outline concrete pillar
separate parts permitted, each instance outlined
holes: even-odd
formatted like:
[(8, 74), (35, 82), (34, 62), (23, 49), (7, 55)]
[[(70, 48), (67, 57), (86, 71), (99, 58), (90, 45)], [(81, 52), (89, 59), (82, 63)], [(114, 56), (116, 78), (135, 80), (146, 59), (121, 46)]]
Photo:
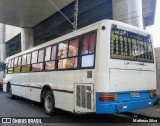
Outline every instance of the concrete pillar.
[(138, 27), (143, 28), (143, 23), (142, 8), (142, 0), (112, 0), (113, 17), (113, 20), (121, 21), (122, 22), (133, 25)]
[(5, 37), (5, 24), (0, 24), (0, 61), (5, 61), (6, 57), (6, 50)]
[(21, 51), (24, 51), (28, 49), (33, 47), (34, 45), (33, 33), (33, 29), (31, 28), (21, 28)]

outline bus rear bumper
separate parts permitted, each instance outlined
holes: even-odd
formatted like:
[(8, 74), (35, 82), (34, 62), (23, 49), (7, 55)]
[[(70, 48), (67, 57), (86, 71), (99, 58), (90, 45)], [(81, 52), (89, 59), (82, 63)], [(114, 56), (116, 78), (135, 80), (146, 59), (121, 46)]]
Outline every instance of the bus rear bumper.
[(144, 108), (150, 107), (154, 105), (157, 101), (156, 99), (144, 99), (146, 100), (131, 101), (126, 102), (112, 103), (96, 103), (96, 113), (99, 114), (105, 114), (114, 113), (118, 113), (130, 111)]

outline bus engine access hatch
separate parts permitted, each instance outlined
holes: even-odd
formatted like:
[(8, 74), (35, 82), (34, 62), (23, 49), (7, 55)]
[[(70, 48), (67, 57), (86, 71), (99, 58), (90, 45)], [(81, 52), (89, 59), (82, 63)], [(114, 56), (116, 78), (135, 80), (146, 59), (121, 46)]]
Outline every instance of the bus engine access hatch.
[(93, 84), (75, 84), (75, 89), (74, 93), (75, 97), (75, 113), (83, 113), (90, 112), (94, 112), (94, 95), (93, 88)]

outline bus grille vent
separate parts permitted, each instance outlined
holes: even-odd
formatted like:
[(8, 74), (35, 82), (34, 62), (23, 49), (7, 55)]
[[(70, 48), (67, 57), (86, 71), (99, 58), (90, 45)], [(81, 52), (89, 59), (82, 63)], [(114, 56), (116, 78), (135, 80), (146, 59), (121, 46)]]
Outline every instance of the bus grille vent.
[(91, 92), (91, 86), (80, 85), (76, 85), (76, 105), (83, 108), (90, 109), (91, 109), (91, 105), (92, 107), (91, 102), (92, 104), (91, 99), (91, 95), (90, 90)]

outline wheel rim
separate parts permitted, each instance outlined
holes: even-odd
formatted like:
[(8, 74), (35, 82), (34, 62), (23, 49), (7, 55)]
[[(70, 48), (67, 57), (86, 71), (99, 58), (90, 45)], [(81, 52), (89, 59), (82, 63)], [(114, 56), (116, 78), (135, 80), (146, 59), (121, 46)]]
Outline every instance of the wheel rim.
[(52, 97), (48, 95), (45, 100), (45, 106), (48, 112), (49, 111), (52, 109)]

